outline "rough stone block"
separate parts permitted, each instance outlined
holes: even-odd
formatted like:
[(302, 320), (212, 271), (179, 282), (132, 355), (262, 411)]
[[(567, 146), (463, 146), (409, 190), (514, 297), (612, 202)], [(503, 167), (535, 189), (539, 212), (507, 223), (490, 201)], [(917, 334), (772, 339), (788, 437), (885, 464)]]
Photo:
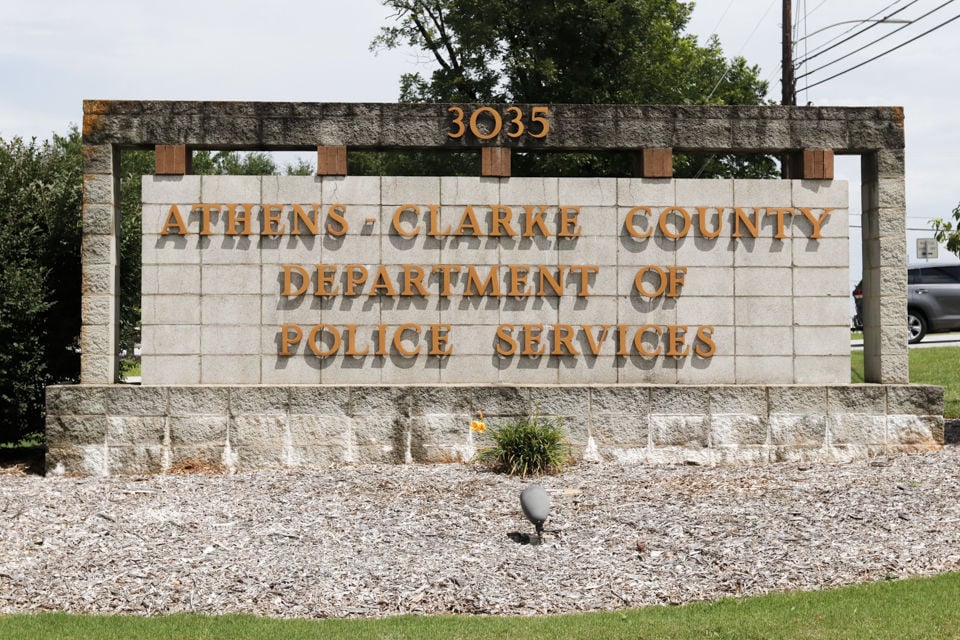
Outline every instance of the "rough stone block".
[(223, 448), (227, 441), (229, 426), (229, 419), (225, 416), (197, 415), (174, 417), (169, 418), (169, 435), (170, 445), (175, 448), (179, 448), (199, 445)]
[(292, 445), (298, 447), (339, 447), (345, 451), (349, 446), (351, 435), (351, 420), (344, 416), (291, 414), (286, 419)]
[(831, 446), (846, 445), (869, 445), (882, 446), (887, 443), (886, 426), (887, 417), (883, 415), (874, 415), (849, 413), (841, 415), (829, 415), (828, 423), (829, 442)]
[(166, 438), (166, 418), (159, 416), (109, 416), (106, 440), (108, 446), (159, 446), (163, 444)]
[(101, 445), (105, 443), (109, 426), (108, 418), (104, 415), (48, 415), (46, 421), (47, 442), (52, 446), (79, 445)]
[(82, 218), (84, 235), (113, 235), (116, 231), (116, 220), (115, 207), (111, 204), (92, 204), (84, 204)]
[(64, 415), (71, 414), (94, 415), (104, 415), (107, 411), (107, 390), (111, 387), (86, 385), (82, 386), (72, 386), (46, 386), (46, 410), (48, 415)]
[(710, 418), (710, 441), (712, 447), (728, 446), (739, 447), (750, 445), (763, 445), (767, 443), (768, 422), (766, 416), (743, 414), (713, 414)]
[(202, 386), (170, 386), (169, 391), (169, 415), (174, 416), (207, 415), (227, 416), (229, 408), (229, 388)]
[(886, 387), (887, 393), (887, 413), (892, 414), (909, 414), (921, 416), (942, 416), (944, 403), (944, 389), (938, 386), (926, 385), (890, 385)]
[(86, 144), (82, 146), (83, 169), (84, 174), (112, 174), (114, 170), (114, 152), (111, 144), (93, 145)]
[(163, 453), (161, 446), (137, 445), (135, 446), (109, 446), (107, 450), (108, 460), (108, 475), (143, 475), (160, 473), (163, 469)]
[(643, 448), (647, 446), (649, 441), (649, 418), (643, 411), (636, 414), (606, 414), (594, 415), (591, 423), (590, 434), (598, 446), (606, 448), (612, 447), (621, 448)]
[(651, 399), (650, 408), (651, 417), (658, 415), (706, 415), (709, 407), (709, 394), (712, 387), (686, 387), (650, 386)]
[(590, 408), (593, 416), (609, 414), (645, 414), (649, 412), (650, 406), (650, 388), (646, 386), (602, 386), (590, 388)]
[(292, 386), (289, 389), (289, 409), (291, 416), (300, 414), (305, 415), (332, 416), (340, 418), (347, 417), (350, 413), (350, 400), (351, 390), (347, 387)]
[(169, 467), (164, 471), (175, 471), (197, 469), (222, 469), (226, 467), (224, 459), (224, 444), (186, 445), (171, 447), (169, 457)]
[(348, 450), (340, 446), (295, 446), (287, 451), (291, 465), (310, 468), (324, 468), (349, 462)]
[(403, 461), (403, 454), (406, 450), (410, 430), (408, 418), (395, 415), (366, 415), (353, 417), (351, 424), (351, 432), (354, 444), (358, 447), (385, 447), (398, 450), (399, 460)]
[(85, 174), (83, 177), (83, 202), (86, 204), (104, 204), (113, 205), (114, 201), (114, 177), (110, 175), (98, 174)]
[(285, 416), (271, 415), (238, 415), (232, 421), (229, 432), (231, 447), (260, 447), (267, 448), (285, 446), (287, 439), (286, 420)]
[(529, 415), (558, 416), (568, 416), (585, 415), (589, 412), (590, 392), (587, 387), (558, 387), (536, 386), (529, 389)]
[(708, 417), (704, 415), (691, 415), (687, 416), (679, 415), (650, 415), (649, 420), (649, 427), (651, 434), (651, 441), (654, 448), (667, 447), (704, 448), (710, 446), (710, 423)]
[(769, 418), (770, 444), (781, 450), (785, 448), (820, 448), (826, 445), (827, 415), (811, 413), (796, 414), (786, 413), (772, 413)]
[(405, 459), (404, 449), (395, 447), (392, 443), (383, 443), (385, 444), (367, 445), (358, 445), (353, 450), (353, 454), (354, 462), (358, 464), (392, 464), (403, 463)]
[(767, 464), (770, 460), (771, 453), (770, 448), (763, 446), (720, 446), (713, 449), (715, 464), (719, 465), (738, 466)]
[(45, 474), (53, 476), (107, 476), (107, 448), (103, 445), (59, 446), (49, 445), (45, 456)]
[(110, 384), (114, 382), (116, 378), (117, 366), (117, 358), (113, 355), (103, 355), (92, 353), (85, 353), (81, 355), (81, 382), (85, 384)]
[(232, 450), (236, 470), (250, 470), (264, 468), (280, 468), (291, 465), (291, 451), (282, 447), (244, 446), (237, 447)]
[(767, 416), (767, 388), (763, 386), (753, 386), (739, 385), (737, 386), (718, 386), (710, 388), (710, 401), (709, 412), (714, 415), (721, 414), (748, 414), (763, 417)]
[(769, 415), (773, 416), (781, 413), (788, 414), (825, 414), (827, 410), (827, 388), (823, 386), (792, 385), (786, 386), (775, 385), (768, 388)]
[(942, 416), (898, 415), (891, 415), (887, 417), (888, 435), (888, 443), (892, 445), (907, 445), (921, 447), (936, 448), (944, 444), (944, 421)]
[(86, 324), (81, 327), (81, 344), (84, 352), (90, 354), (108, 354), (113, 352), (114, 331), (112, 327), (107, 325), (96, 325)]
[(828, 413), (832, 415), (855, 414), (882, 415), (886, 413), (886, 387), (878, 385), (854, 385), (844, 386), (840, 385), (827, 387), (827, 403)]

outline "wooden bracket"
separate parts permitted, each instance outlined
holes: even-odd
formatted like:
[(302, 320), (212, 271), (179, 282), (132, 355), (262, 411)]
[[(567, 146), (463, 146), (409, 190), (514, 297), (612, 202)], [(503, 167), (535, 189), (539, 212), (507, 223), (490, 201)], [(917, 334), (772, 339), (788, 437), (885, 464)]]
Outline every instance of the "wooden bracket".
[(191, 173), (192, 169), (192, 154), (186, 147), (186, 145), (155, 145), (155, 175), (185, 175)]
[(318, 146), (317, 176), (347, 176), (347, 146)]
[(802, 153), (802, 167), (801, 178), (811, 180), (832, 180), (834, 177), (834, 153), (832, 149), (804, 149)]
[(644, 148), (642, 151), (642, 170), (641, 175), (645, 178), (673, 178), (673, 165), (672, 148)]
[(508, 147), (481, 147), (481, 175), (484, 177), (511, 177), (511, 149)]

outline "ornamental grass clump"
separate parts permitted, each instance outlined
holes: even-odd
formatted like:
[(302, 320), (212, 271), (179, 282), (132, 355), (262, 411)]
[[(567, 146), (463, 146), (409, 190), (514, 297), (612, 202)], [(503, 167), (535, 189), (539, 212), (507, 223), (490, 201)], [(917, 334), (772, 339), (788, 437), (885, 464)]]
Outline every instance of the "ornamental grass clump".
[(564, 434), (561, 418), (543, 418), (538, 413), (531, 416), (515, 418), (500, 426), (488, 428), (481, 417), (471, 423), (471, 430), (481, 434), (485, 434), (494, 442), (492, 446), (479, 449), (473, 460), (478, 463), (487, 465), (496, 471), (518, 476), (538, 475), (561, 472), (564, 467), (573, 462), (569, 444)]

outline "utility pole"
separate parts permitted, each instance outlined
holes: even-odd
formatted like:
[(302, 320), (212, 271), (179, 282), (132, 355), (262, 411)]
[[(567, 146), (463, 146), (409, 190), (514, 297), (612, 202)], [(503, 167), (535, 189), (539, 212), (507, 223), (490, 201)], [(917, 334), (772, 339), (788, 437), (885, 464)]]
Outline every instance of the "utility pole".
[[(783, 0), (782, 9), (782, 97), (781, 104), (787, 106), (795, 106), (796, 102), (793, 57), (792, 28), (792, 5), (791, 0)], [(794, 159), (790, 153), (784, 153), (781, 157), (781, 178), (786, 179), (792, 178), (792, 166)]]
[(792, 34), (792, 5), (791, 0), (783, 0), (782, 13), (782, 105), (791, 106), (796, 106)]

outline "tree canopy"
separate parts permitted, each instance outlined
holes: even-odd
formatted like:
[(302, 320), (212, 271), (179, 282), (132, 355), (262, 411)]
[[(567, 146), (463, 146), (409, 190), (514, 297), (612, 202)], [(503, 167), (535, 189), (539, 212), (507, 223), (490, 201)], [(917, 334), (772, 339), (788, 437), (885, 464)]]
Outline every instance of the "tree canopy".
[[(404, 74), (400, 82), (400, 100), (408, 102), (456, 102), (694, 104), (763, 104), (768, 84), (759, 78), (759, 69), (740, 57), (727, 60), (715, 36), (705, 46), (685, 32), (694, 4), (672, 0), (530, 0), (520, 3), (509, 0), (384, 0), (384, 5), (393, 10), (392, 23), (383, 27), (371, 46), (378, 51), (409, 46), (425, 53), (437, 66), (427, 77), (421, 73)], [(753, 157), (747, 162), (724, 155), (704, 160), (678, 157), (675, 167), (679, 175), (773, 177), (776, 173), (775, 163), (768, 157)], [(629, 174), (629, 163), (613, 154), (595, 154), (590, 158), (555, 158), (559, 174)], [(523, 157), (514, 169), (525, 170)]]
[(759, 104), (765, 99), (767, 83), (759, 79), (759, 69), (739, 57), (727, 61), (715, 37), (702, 47), (695, 36), (684, 34), (694, 4), (669, 0), (530, 0), (520, 3), (509, 0), (384, 0), (385, 5), (394, 10), (395, 23), (382, 28), (372, 47), (390, 49), (406, 45), (427, 52), (438, 65), (428, 79), (417, 73), (402, 76), (400, 100), (420, 102), (522, 102), (677, 104)]
[(81, 145), (79, 132), (74, 128), (66, 137), (56, 136), (49, 142), (25, 141), (19, 137), (6, 141), (0, 139), (0, 287), (3, 293), (0, 299), (0, 393), (0, 441), (9, 441), (43, 429), (44, 386), (48, 384), (76, 382), (79, 372), (80, 295), (81, 179)]

